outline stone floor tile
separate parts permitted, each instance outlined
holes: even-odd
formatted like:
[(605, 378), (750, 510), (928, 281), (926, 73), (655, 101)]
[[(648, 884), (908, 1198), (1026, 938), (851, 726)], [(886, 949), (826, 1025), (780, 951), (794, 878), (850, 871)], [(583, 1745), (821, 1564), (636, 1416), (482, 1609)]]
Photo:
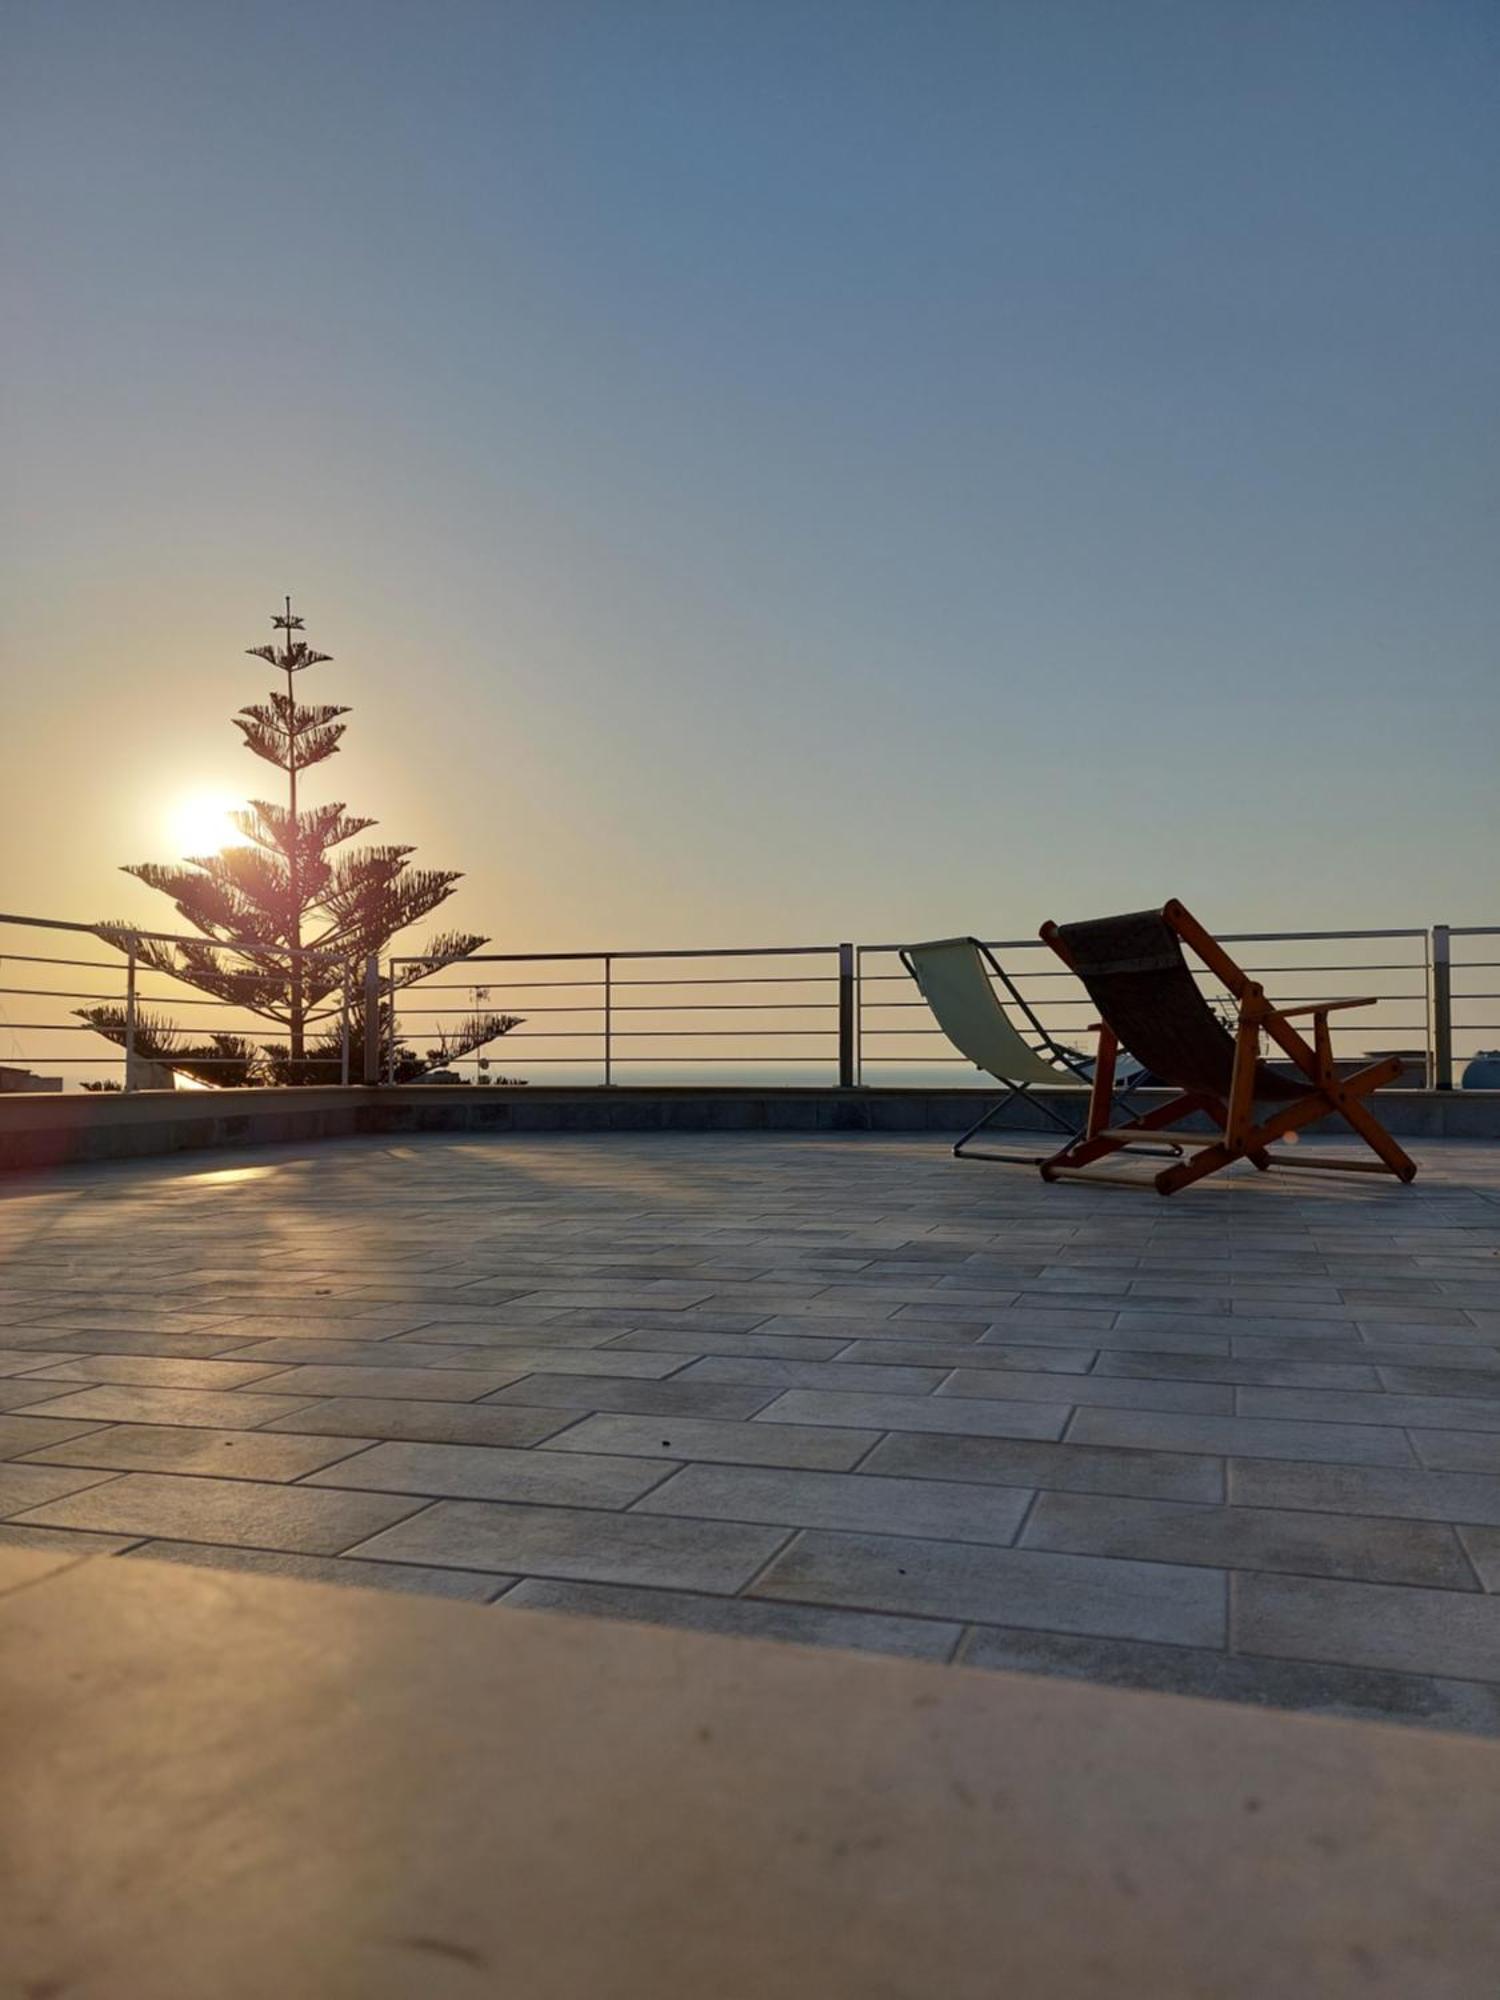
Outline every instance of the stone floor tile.
[(312, 1554), (335, 1554), (420, 1508), (425, 1502), (382, 1494), (312, 1491), (303, 1487), (129, 1472), (32, 1510), (18, 1520), (34, 1526), (73, 1528), (140, 1537), (219, 1542)]
[[(1047, 1307), (1006, 1307), (981, 1316), (986, 1335), (1042, 1342), (1054, 1341), (1073, 1346), (1098, 1345), (1098, 1338), (1115, 1328), (1119, 1316), (1114, 1308), (1084, 1309), (1058, 1299)], [(929, 1317), (925, 1309), (913, 1308), (899, 1315), (898, 1337), (909, 1337), (909, 1328), (920, 1317)], [(956, 1306), (951, 1309), (954, 1322), (964, 1313), (964, 1307)]]
[(694, 1464), (682, 1469), (636, 1504), (634, 1511), (714, 1519), (780, 1523), (787, 1526), (845, 1529), (1002, 1545), (1011, 1543), (1033, 1497), (1027, 1489), (953, 1484), (930, 1480), (738, 1466)]
[(118, 1471), (152, 1471), (288, 1482), (363, 1450), (369, 1439), (349, 1437), (275, 1435), (264, 1431), (210, 1430), (190, 1427), (123, 1424), (90, 1429), (64, 1442), (44, 1446), (30, 1453), (27, 1463), (102, 1468)]
[[(1371, 1341), (1362, 1343), (1363, 1354), (1372, 1366), (1383, 1371), (1400, 1367), (1442, 1372), (1451, 1378), (1459, 1374), (1489, 1374), (1500, 1378), (1500, 1348), (1479, 1345), (1461, 1346), (1444, 1343), (1427, 1345)], [(1450, 1380), (1447, 1393), (1457, 1393), (1456, 1385)]]
[(97, 1423), (60, 1421), (43, 1417), (16, 1416), (0, 1414), (0, 1461), (23, 1457), (57, 1443), (84, 1436), (100, 1427)]
[(1068, 1431), (1069, 1442), (1232, 1455), (1409, 1466), (1416, 1462), (1400, 1430), (1390, 1427), (1306, 1421), (1184, 1415), (1158, 1412), (1080, 1409)]
[[(553, 1377), (572, 1375), (604, 1376), (615, 1379), (626, 1377), (641, 1381), (657, 1381), (676, 1374), (688, 1365), (689, 1356), (683, 1353), (641, 1352), (620, 1352), (614, 1348), (516, 1347), (491, 1351), (492, 1360), (502, 1354), (506, 1365), (515, 1367), (518, 1375), (544, 1374)], [(439, 1368), (473, 1367), (480, 1358), (471, 1350), (439, 1349), (432, 1350), (439, 1358), (429, 1365)]]
[(785, 1529), (660, 1518), (586, 1510), (443, 1499), (409, 1521), (376, 1534), (353, 1551), (357, 1556), (471, 1569), (499, 1569), (583, 1581), (614, 1582), (733, 1594), (752, 1578), (786, 1539)]
[(1320, 1661), (1500, 1683), (1500, 1597), (1393, 1585), (1255, 1574), (1235, 1577), (1233, 1623), (1235, 1649), (1245, 1654)]
[(45, 1382), (134, 1385), (228, 1391), (263, 1379), (277, 1372), (274, 1364), (207, 1359), (192, 1359), (106, 1354), (60, 1357), (33, 1357), (33, 1370), (29, 1379), (43, 1386)]
[(0, 1412), (8, 1412), (16, 1408), (26, 1408), (48, 1393), (57, 1394), (62, 1385), (34, 1382), (29, 1375), (0, 1379)]
[(106, 1471), (58, 1467), (9, 1461), (0, 1465), (0, 1517), (15, 1516), (44, 1503), (99, 1484), (112, 1476)]
[(388, 1441), (308, 1475), (303, 1485), (421, 1494), (437, 1497), (492, 1499), (577, 1507), (624, 1508), (658, 1484), (669, 1468), (634, 1457), (581, 1453), (552, 1453), (478, 1445)]
[(1374, 1366), (1368, 1346), (1356, 1331), (1351, 1330), (1346, 1337), (1321, 1338), (1311, 1343), (1301, 1336), (1271, 1335), (1234, 1335), (1229, 1346), (1233, 1357), (1249, 1361), (1286, 1361), (1298, 1364), (1348, 1367), (1352, 1365)]
[(1120, 1313), (1116, 1328), (1122, 1334), (1150, 1333), (1164, 1337), (1175, 1329), (1183, 1337), (1194, 1334), (1227, 1340), (1259, 1334), (1286, 1338), (1298, 1335), (1309, 1341), (1347, 1338), (1355, 1329), (1352, 1319), (1287, 1316), (1237, 1311), (1221, 1316), (1206, 1315), (1169, 1317), (1126, 1309)]
[(332, 1338), (379, 1342), (395, 1338), (422, 1325), (431, 1316), (407, 1308), (380, 1314), (366, 1302), (325, 1299), (317, 1300), (317, 1312), (300, 1312), (289, 1303), (283, 1312), (236, 1314), (220, 1323), (221, 1334), (234, 1337), (241, 1346), (263, 1339), (316, 1340)]
[(1402, 1395), (1384, 1391), (1372, 1394), (1248, 1388), (1237, 1391), (1237, 1411), (1246, 1418), (1304, 1419), (1366, 1425), (1385, 1425), (1425, 1429), (1449, 1427), (1500, 1433), (1500, 1400), (1475, 1396), (1430, 1396)]
[(1227, 1385), (1146, 1378), (1121, 1378), (1097, 1374), (1062, 1378), (1050, 1373), (1001, 1372), (961, 1369), (954, 1372), (940, 1390), (941, 1396), (1031, 1399), (1050, 1402), (1063, 1400), (1080, 1405), (1226, 1414), (1233, 1413), (1233, 1389)]
[(416, 1348), (424, 1346), (457, 1347), (482, 1352), (492, 1362), (508, 1366), (517, 1348), (535, 1352), (587, 1350), (602, 1346), (613, 1338), (610, 1328), (564, 1324), (553, 1318), (540, 1322), (525, 1322), (500, 1325), (444, 1321), (432, 1323), (396, 1336), (390, 1344), (393, 1348)]
[(967, 1344), (882, 1342), (862, 1341), (851, 1343), (840, 1352), (840, 1362), (919, 1367), (982, 1369), (1000, 1374), (1007, 1371), (1038, 1372), (1066, 1375), (1087, 1374), (1095, 1363), (1096, 1351), (1090, 1348), (1067, 1348), (1016, 1342), (990, 1346), (980, 1343)]
[(691, 1362), (677, 1379), (685, 1383), (766, 1385), (770, 1388), (809, 1387), (871, 1393), (928, 1394), (945, 1381), (949, 1371), (942, 1367), (864, 1365), (851, 1361), (827, 1362), (713, 1355)]
[(940, 1398), (793, 1390), (784, 1392), (755, 1418), (759, 1424), (827, 1424), (869, 1429), (942, 1432), (1006, 1437), (1058, 1438), (1066, 1422), (1070, 1406), (1066, 1401), (1036, 1402), (1005, 1401), (997, 1398)]
[[(292, 1415), (305, 1408), (308, 1398), (284, 1394), (265, 1394), (256, 1389), (217, 1392), (127, 1385), (101, 1385), (44, 1397), (41, 1393), (26, 1407), (26, 1413), (64, 1420), (186, 1425), (220, 1429), (253, 1427), (278, 1417)], [(40, 1392), (43, 1385), (34, 1382), (31, 1388)]]
[(695, 1308), (672, 1312), (629, 1310), (618, 1308), (573, 1309), (556, 1315), (554, 1323), (559, 1329), (578, 1328), (601, 1330), (607, 1333), (625, 1333), (661, 1330), (678, 1334), (709, 1332), (741, 1335), (764, 1330), (776, 1308), (768, 1306), (760, 1310), (736, 1313)]
[(1281, 1461), (1235, 1459), (1229, 1463), (1230, 1497), (1237, 1505), (1279, 1507), (1441, 1522), (1500, 1524), (1500, 1474), (1391, 1469), (1331, 1464), (1297, 1464)]
[(1216, 1457), (1157, 1451), (1098, 1448), (1069, 1444), (901, 1433), (886, 1437), (861, 1465), (861, 1473), (1174, 1499), (1214, 1503), (1224, 1498), (1224, 1472)]
[(952, 1656), (963, 1629), (956, 1623), (814, 1608), (754, 1599), (701, 1596), (678, 1591), (637, 1589), (611, 1585), (525, 1579), (505, 1595), (500, 1608), (570, 1613), (735, 1636), (874, 1652), (941, 1662)]
[(1500, 1526), (1462, 1526), (1458, 1532), (1484, 1589), (1492, 1593), (1500, 1593)]
[(544, 1443), (547, 1450), (616, 1453), (694, 1462), (754, 1464), (813, 1469), (848, 1470), (861, 1461), (881, 1434), (877, 1431), (817, 1426), (802, 1427), (679, 1417), (669, 1419), (616, 1414), (590, 1415)]
[(1133, 1353), (1111, 1353), (1100, 1355), (1096, 1375), (1240, 1385), (1313, 1389), (1378, 1390), (1383, 1386), (1374, 1366), (1354, 1361), (1284, 1359)]
[(845, 1351), (849, 1344), (846, 1337), (824, 1338), (797, 1336), (679, 1331), (663, 1328), (648, 1328), (608, 1336), (607, 1356), (611, 1366), (622, 1350), (678, 1354), (679, 1358), (704, 1355), (782, 1358), (815, 1361), (830, 1360)]
[(563, 1375), (539, 1372), (528, 1375), (485, 1400), (504, 1406), (516, 1405), (669, 1417), (678, 1414), (738, 1420), (752, 1416), (774, 1397), (775, 1388), (725, 1386), (674, 1381), (646, 1381), (603, 1374)]
[(1415, 1724), (1488, 1736), (1500, 1735), (1500, 1689), (1473, 1682), (1337, 1666), (1249, 1658), (1208, 1649), (1020, 1630), (976, 1627), (959, 1650), (959, 1663), (970, 1667), (1065, 1676), (1098, 1684), (1244, 1703), (1344, 1718)]
[(301, 1399), (356, 1397), (463, 1402), (474, 1401), (515, 1380), (523, 1371), (503, 1365), (486, 1365), (469, 1370), (398, 1366), (313, 1366), (288, 1368), (266, 1380), (267, 1392)]
[[(288, 1365), (334, 1365), (394, 1367), (424, 1367), (433, 1365), (427, 1350), (404, 1348), (403, 1338), (376, 1340), (361, 1340), (338, 1337), (306, 1338), (275, 1338), (254, 1342), (235, 1350), (235, 1359), (263, 1364), (265, 1372), (281, 1372)], [(473, 1350), (463, 1350), (470, 1355), (468, 1366), (484, 1365), (484, 1357), (473, 1358)]]
[(142, 1541), (129, 1548), (129, 1557), (207, 1568), (238, 1571), (353, 1587), (397, 1591), (484, 1603), (491, 1601), (516, 1580), (512, 1576), (288, 1553), (230, 1546), (168, 1541)]
[(1265, 1570), (1467, 1590), (1475, 1589), (1474, 1576), (1452, 1526), (1255, 1505), (1202, 1506), (1171, 1502), (1050, 1492), (1040, 1495), (1021, 1538), (1022, 1547), (1183, 1563), (1204, 1563), (1227, 1569)]
[(1212, 1646), (1224, 1643), (1226, 1609), (1225, 1578), (1211, 1569), (878, 1536), (810, 1531), (799, 1535), (754, 1583), (751, 1595), (966, 1620)]
[[(815, 1316), (782, 1311), (763, 1321), (755, 1330), (763, 1336), (823, 1339), (835, 1337), (845, 1344), (854, 1339), (877, 1340), (889, 1338), (908, 1342), (930, 1338), (949, 1342), (965, 1340), (965, 1334), (943, 1321), (901, 1322), (868, 1314), (861, 1316)], [(977, 1324), (968, 1332), (976, 1340), (982, 1327)]]
[(44, 1348), (39, 1350), (15, 1348), (0, 1349), (0, 1377), (27, 1375), (50, 1366), (81, 1358), (75, 1351), (54, 1355)]
[(32, 1525), (10, 1521), (0, 1523), (0, 1548), (29, 1548), (81, 1556), (112, 1556), (128, 1550), (140, 1538), (130, 1535), (114, 1535)]
[[(228, 1316), (224, 1313), (197, 1313), (182, 1311), (156, 1310), (140, 1307), (76, 1306), (39, 1315), (33, 1324), (49, 1326), (58, 1332), (87, 1332), (92, 1329), (114, 1329), (121, 1332), (142, 1333), (192, 1334), (222, 1329)], [(74, 1344), (88, 1348), (88, 1342), (80, 1341)]]
[(1500, 1437), (1492, 1433), (1469, 1432), (1462, 1430), (1433, 1430), (1422, 1428), (1410, 1433), (1414, 1448), (1421, 1463), (1434, 1469), (1467, 1470), (1500, 1474)]
[(486, 1404), (350, 1397), (321, 1401), (303, 1406), (299, 1412), (264, 1427), (266, 1433), (292, 1433), (347, 1437), (363, 1442), (374, 1440), (402, 1440), (512, 1447), (532, 1445), (565, 1430), (577, 1420), (577, 1412), (510, 1408), (502, 1409)]
[(1500, 1409), (1500, 1369), (1482, 1370), (1474, 1368), (1421, 1365), (1385, 1365), (1380, 1368), (1381, 1385), (1386, 1391), (1425, 1397), (1471, 1397), (1490, 1398)]
[(1203, 1355), (1228, 1354), (1232, 1342), (1226, 1320), (1225, 1331), (1212, 1334), (1183, 1330), (1180, 1323), (1152, 1319), (1141, 1327), (1108, 1326), (1102, 1323), (1103, 1315), (1092, 1315), (1101, 1324), (1085, 1329), (1068, 1326), (1051, 1329), (1044, 1318), (1030, 1316), (1021, 1324), (1003, 1319), (984, 1331), (979, 1344), (984, 1351), (1017, 1345), (1053, 1345), (1070, 1352), (1085, 1346), (1099, 1352), (1172, 1352)]

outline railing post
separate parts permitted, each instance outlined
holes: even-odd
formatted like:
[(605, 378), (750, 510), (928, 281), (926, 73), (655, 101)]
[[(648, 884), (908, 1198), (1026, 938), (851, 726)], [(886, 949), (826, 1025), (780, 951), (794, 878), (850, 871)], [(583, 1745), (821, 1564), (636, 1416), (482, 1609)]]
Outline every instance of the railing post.
[(353, 967), (346, 961), (342, 967), (340, 1015), (340, 1086), (348, 1086), (350, 1079), (350, 989)]
[(381, 1003), (379, 961), (377, 955), (371, 954), (365, 960), (363, 980), (364, 1034), (363, 1063), (363, 1081), (366, 1086), (378, 1085), (380, 1081), (380, 1015)]
[(840, 1088), (853, 1088), (855, 1083), (856, 998), (855, 947), (851, 942), (838, 945), (838, 1083)]
[(603, 1035), (604, 1047), (604, 1086), (612, 1086), (612, 957), (606, 953), (603, 960), (604, 972)]
[(1453, 1086), (1451, 963), (1450, 926), (1441, 924), (1432, 926), (1430, 959), (1431, 1013), (1430, 1087), (1437, 1090), (1451, 1090)]
[(136, 1085), (137, 975), (136, 939), (132, 935), (127, 955), (125, 1023), (125, 1073), (122, 1087), (124, 1091), (132, 1091)]
[(387, 979), (387, 1004), (389, 1015), (389, 1038), (386, 1051), (386, 1081), (394, 1086), (397, 1063), (397, 1030), (396, 1003), (397, 981), (395, 959), (388, 960)]

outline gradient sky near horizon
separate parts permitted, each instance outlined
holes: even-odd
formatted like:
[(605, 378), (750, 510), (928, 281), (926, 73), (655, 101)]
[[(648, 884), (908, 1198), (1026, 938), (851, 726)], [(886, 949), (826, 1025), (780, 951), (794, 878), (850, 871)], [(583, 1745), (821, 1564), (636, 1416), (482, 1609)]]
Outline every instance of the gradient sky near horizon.
[(1497, 921), (1496, 445), (1500, 404), (1500, 17), (1490, 4), (842, 0), (437, 0), (418, 8), (372, 0), (13, 0), (6, 12), (3, 158), (6, 282), (3, 906), (36, 914), (169, 921), (170, 908), (116, 867), (170, 857), (183, 800), (264, 788), (227, 717), (269, 683), (246, 654), (289, 589), (329, 665), (303, 691), (353, 706), (345, 751), (312, 782), (469, 877), (450, 915), (514, 950), (1006, 934), (1178, 895), (1219, 928)]

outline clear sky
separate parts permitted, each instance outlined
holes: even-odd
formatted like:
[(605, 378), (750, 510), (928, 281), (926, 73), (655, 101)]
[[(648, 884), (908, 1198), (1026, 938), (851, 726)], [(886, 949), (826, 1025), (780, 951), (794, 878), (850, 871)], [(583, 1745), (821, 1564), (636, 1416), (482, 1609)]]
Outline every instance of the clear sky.
[(857, 0), (426, 0), (10, 0), (4, 29), (5, 390), (3, 906), (62, 916), (171, 915), (116, 865), (175, 854), (173, 814), (186, 796), (262, 788), (227, 716), (269, 683), (245, 654), (288, 589), (334, 663), (303, 689), (354, 706), (346, 750), (313, 781), (470, 878), (450, 914), (511, 949), (994, 934), (1179, 896), (1221, 927), (1497, 921), (1496, 413), (1500, 405), (1500, 16), (1488, 1), (1152, 0)]

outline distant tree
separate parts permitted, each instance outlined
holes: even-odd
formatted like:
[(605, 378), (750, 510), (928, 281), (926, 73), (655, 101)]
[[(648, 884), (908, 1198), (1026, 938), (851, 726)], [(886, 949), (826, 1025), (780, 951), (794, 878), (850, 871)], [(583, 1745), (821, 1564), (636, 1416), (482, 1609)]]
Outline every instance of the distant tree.
[[(347, 707), (299, 703), (295, 677), (332, 657), (310, 649), (289, 599), (271, 622), (281, 641), (247, 650), (285, 675), (285, 687), (233, 717), (248, 750), (286, 775), (285, 804), (255, 798), (232, 816), (246, 843), (175, 864), (134, 863), (123, 870), (172, 899), (178, 916), (204, 939), (175, 944), (138, 939), (136, 961), (275, 1025), (279, 1038), (262, 1043), (241, 1034), (189, 1033), (158, 1012), (137, 1008), (135, 1054), (212, 1084), (315, 1084), (339, 1081), (344, 979), (354, 986), (350, 1033), (356, 1075), (360, 1074), (365, 1026), (359, 974), (367, 955), (383, 955), (396, 936), (448, 900), (461, 873), (412, 867), (410, 845), (363, 846), (332, 853), (377, 822), (349, 814), (343, 803), (307, 806), (300, 796), (302, 775), (338, 751)], [(477, 1012), (455, 1021), (422, 1056), (394, 1039), (391, 996), (386, 988), (378, 1005), (382, 1071), (403, 1082), (470, 1053), (518, 1026), (518, 1016)], [(488, 942), (479, 934), (446, 931), (431, 938), (420, 962), (398, 969), (396, 989), (409, 987)], [(75, 1011), (118, 1047), (126, 1042), (125, 1009), (111, 1004)], [(98, 934), (123, 952), (135, 935), (126, 923), (105, 923)]]

